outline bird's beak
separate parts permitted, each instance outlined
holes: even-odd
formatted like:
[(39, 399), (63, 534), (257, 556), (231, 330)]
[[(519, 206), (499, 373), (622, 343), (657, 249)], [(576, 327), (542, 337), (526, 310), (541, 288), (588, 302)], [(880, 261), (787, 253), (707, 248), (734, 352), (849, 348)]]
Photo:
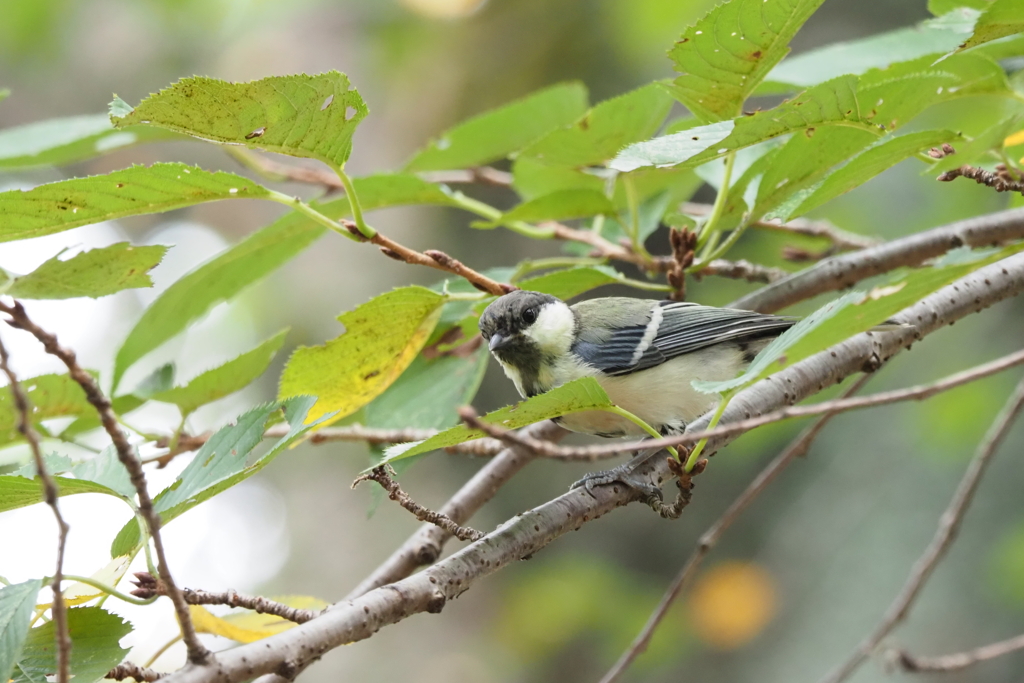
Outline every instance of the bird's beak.
[(494, 352), (506, 347), (512, 342), (512, 335), (504, 336), (498, 333), (494, 333), (490, 338), (489, 343), (489, 351)]

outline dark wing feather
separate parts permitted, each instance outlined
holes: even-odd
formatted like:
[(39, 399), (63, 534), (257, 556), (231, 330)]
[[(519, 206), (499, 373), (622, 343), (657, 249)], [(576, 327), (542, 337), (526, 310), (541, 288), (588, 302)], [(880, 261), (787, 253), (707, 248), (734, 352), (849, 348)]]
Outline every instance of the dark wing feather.
[(650, 368), (677, 356), (697, 351), (724, 342), (745, 342), (777, 336), (797, 322), (794, 318), (774, 316), (739, 310), (710, 307), (690, 303), (660, 302), (662, 319), (653, 340), (637, 362), (633, 363), (635, 350), (647, 331), (646, 324), (617, 329), (604, 343), (578, 342), (574, 349), (585, 361), (610, 375), (622, 375)]

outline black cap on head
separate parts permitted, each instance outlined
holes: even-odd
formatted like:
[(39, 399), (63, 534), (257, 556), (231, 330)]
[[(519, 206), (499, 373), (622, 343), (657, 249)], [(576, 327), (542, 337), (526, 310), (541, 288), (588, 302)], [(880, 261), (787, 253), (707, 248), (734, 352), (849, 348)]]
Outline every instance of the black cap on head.
[(546, 294), (523, 290), (517, 290), (498, 298), (487, 307), (480, 318), (479, 327), (484, 338), (490, 340), (496, 333), (504, 337), (509, 337), (527, 328), (535, 322), (542, 307), (546, 304), (558, 302), (556, 297)]

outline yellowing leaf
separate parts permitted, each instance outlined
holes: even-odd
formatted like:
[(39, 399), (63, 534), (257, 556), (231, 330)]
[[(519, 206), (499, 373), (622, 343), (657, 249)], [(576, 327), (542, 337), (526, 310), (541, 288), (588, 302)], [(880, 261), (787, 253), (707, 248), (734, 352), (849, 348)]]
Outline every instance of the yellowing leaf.
[[(91, 578), (98, 582), (114, 587), (125, 574), (132, 560), (131, 554), (114, 558), (107, 565), (91, 575)], [(66, 605), (71, 606), (78, 605), (103, 595), (103, 591), (84, 583), (76, 582), (64, 590), (63, 594)]]
[(282, 374), (279, 392), (281, 398), (309, 395), (319, 398), (306, 417), (307, 425), (328, 413), (336, 412), (332, 420), (340, 419), (354, 412), (380, 394), (406, 369), (422, 348), (439, 319), (445, 297), (422, 287), (413, 286), (393, 290), (337, 317), (347, 328), (344, 334), (322, 346), (298, 348), (292, 355)]
[(1004, 141), (1004, 146), (1009, 147), (1024, 144), (1024, 130), (1021, 130), (1007, 137)]
[(689, 605), (693, 622), (698, 636), (707, 643), (717, 648), (727, 650), (740, 647), (755, 637), (775, 614), (777, 605), (774, 584), (771, 577), (764, 569), (752, 564), (741, 562), (729, 562), (718, 565), (707, 572), (696, 584)]
[[(264, 614), (246, 610), (221, 617), (215, 616), (203, 607), (194, 605), (189, 607), (196, 631), (220, 636), (243, 643), (250, 643), (276, 634), (295, 626), (295, 623), (274, 615)], [(275, 596), (270, 599), (295, 608), (313, 610), (321, 610), (328, 606), (327, 602), (311, 596), (292, 595), (290, 596)]]

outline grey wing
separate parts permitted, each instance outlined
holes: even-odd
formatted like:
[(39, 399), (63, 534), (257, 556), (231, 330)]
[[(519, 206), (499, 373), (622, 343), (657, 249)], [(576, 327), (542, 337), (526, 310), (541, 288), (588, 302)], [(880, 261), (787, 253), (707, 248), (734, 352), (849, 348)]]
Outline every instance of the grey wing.
[(655, 307), (647, 324), (619, 328), (601, 343), (578, 342), (573, 350), (587, 362), (609, 375), (623, 375), (653, 367), (677, 356), (697, 351), (724, 342), (744, 342), (776, 336), (798, 322), (795, 318), (768, 315), (747, 311), (709, 307), (696, 304), (665, 301)]

